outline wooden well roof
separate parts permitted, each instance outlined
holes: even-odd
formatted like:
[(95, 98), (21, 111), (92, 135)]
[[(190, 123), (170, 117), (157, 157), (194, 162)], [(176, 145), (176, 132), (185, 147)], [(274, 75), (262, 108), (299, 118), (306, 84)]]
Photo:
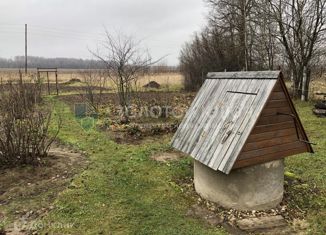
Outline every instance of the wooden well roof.
[[(172, 141), (172, 146), (177, 149), (192, 156), (195, 159), (213, 169), (229, 174), (256, 124), (274, 88), (282, 75), (280, 71), (261, 71), (259, 72), (239, 72), (209, 73), (206, 80), (201, 88), (178, 129)], [(305, 141), (309, 141), (304, 132), (301, 136)]]

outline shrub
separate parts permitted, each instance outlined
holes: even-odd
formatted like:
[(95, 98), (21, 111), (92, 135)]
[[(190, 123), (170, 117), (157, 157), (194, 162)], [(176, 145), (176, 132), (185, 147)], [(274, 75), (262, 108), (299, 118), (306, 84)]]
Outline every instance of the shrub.
[(39, 84), (33, 83), (23, 84), (23, 82), (16, 83), (10, 82), (0, 89), (0, 165), (13, 166), (25, 164), (40, 164), (42, 160), (47, 154), (50, 146), (58, 133), (59, 129), (52, 138), (48, 135), (52, 111), (51, 108), (42, 105), (41, 93)]
[(132, 136), (138, 136), (138, 137), (142, 135), (142, 132), (139, 126), (135, 125), (131, 125), (133, 126), (129, 126), (127, 129), (127, 133)]

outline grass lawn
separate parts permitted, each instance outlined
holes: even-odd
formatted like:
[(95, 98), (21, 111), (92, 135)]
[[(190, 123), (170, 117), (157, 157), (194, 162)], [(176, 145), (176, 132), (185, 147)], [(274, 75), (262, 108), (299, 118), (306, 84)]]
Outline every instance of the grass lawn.
[[(67, 106), (61, 102), (56, 101), (57, 108), (62, 114), (63, 126), (59, 136), (60, 140), (66, 144), (71, 145), (87, 153), (89, 160), (89, 166), (75, 177), (66, 189), (60, 193), (56, 199), (52, 210), (41, 219), (44, 228), (40, 230), (42, 234), (188, 234), (227, 234), (222, 228), (215, 228), (198, 219), (192, 218), (186, 215), (189, 208), (196, 203), (194, 199), (186, 195), (181, 187), (175, 183), (192, 175), (192, 159), (183, 157), (179, 162), (161, 163), (151, 160), (150, 156), (156, 153), (170, 150), (169, 142), (172, 136), (165, 136), (159, 141), (149, 140), (140, 145), (121, 145), (109, 140), (107, 134), (94, 130), (84, 131)], [(287, 192), (293, 200), (287, 206), (308, 212), (306, 218), (310, 225), (307, 234), (326, 234), (326, 160), (326, 118), (322, 119), (314, 116), (311, 111), (313, 104), (296, 102), (297, 109), (311, 141), (317, 144), (314, 155), (304, 154), (287, 158), (286, 163), (286, 169), (292, 177), (299, 179), (301, 183), (294, 186), (289, 186)]]
[[(310, 228), (308, 232), (312, 234), (326, 234), (326, 118), (318, 118), (312, 114), (313, 103), (305, 103), (298, 101), (295, 104), (300, 117), (306, 131), (311, 142), (315, 143), (317, 145), (313, 147), (316, 154), (303, 154), (287, 158), (286, 163), (286, 169), (305, 182), (301, 187), (295, 188), (289, 188), (290, 192), (295, 198), (295, 205), (291, 205), (292, 207), (296, 206), (308, 211), (307, 219), (310, 224)], [(316, 188), (319, 192), (317, 196), (311, 193)]]
[(119, 145), (109, 140), (106, 135), (94, 130), (86, 132), (79, 125), (68, 108), (64, 106), (63, 125), (59, 138), (67, 144), (71, 144), (87, 152), (91, 162), (88, 168), (74, 179), (68, 189), (60, 194), (55, 203), (55, 208), (42, 220), (45, 225), (44, 233), (55, 234), (141, 234), (224, 234), (222, 229), (210, 227), (203, 222), (186, 216), (188, 209), (194, 202), (183, 194), (181, 188), (174, 182), (174, 178), (182, 178), (192, 174), (191, 159), (184, 159), (179, 162), (167, 164), (155, 162), (149, 158), (153, 153), (168, 150), (171, 136), (162, 138), (162, 141), (156, 143), (150, 142), (137, 146), (129, 145)]

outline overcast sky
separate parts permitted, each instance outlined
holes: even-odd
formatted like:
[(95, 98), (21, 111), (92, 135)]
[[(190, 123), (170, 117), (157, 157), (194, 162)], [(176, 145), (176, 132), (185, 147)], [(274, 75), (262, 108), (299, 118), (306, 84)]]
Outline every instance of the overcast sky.
[(0, 57), (10, 58), (15, 56), (24, 54), (24, 24), (28, 23), (28, 37), (29, 55), (48, 57), (60, 57), (91, 58), (88, 48), (95, 48), (101, 39), (105, 27), (111, 32), (119, 31), (135, 37), (139, 40), (143, 40), (144, 46), (148, 48), (154, 59), (167, 55), (166, 62), (171, 65), (178, 64), (179, 51), (184, 42), (190, 39), (195, 31), (199, 30), (205, 25), (207, 8), (202, 0), (165, 0), (161, 1), (155, 0), (0, 0)]

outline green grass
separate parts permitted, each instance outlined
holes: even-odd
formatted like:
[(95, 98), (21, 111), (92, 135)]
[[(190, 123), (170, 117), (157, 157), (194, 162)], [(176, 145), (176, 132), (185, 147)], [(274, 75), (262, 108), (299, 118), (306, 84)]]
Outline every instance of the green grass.
[(61, 103), (56, 104), (60, 107), (64, 106), (63, 115), (63, 127), (59, 137), (65, 143), (74, 145), (88, 153), (91, 162), (88, 168), (73, 180), (69, 188), (60, 194), (56, 201), (54, 210), (44, 218), (43, 223), (47, 225), (43, 231), (52, 234), (138, 234), (220, 234), (224, 233), (222, 229), (209, 227), (202, 221), (195, 219), (186, 216), (187, 210), (194, 202), (183, 194), (181, 189), (172, 179), (191, 175), (191, 162), (188, 158), (176, 164), (164, 164), (155, 162), (149, 158), (153, 153), (169, 149), (169, 138), (164, 138), (161, 142), (153, 144), (145, 143), (139, 146), (119, 145), (111, 141), (103, 134), (95, 130), (85, 132), (77, 122), (68, 108)]
[[(64, 125), (59, 137), (64, 142), (75, 146), (88, 153), (91, 162), (88, 168), (74, 179), (69, 188), (60, 194), (55, 203), (55, 209), (46, 216), (43, 221), (47, 225), (43, 231), (52, 234), (146, 234), (217, 234), (226, 233), (221, 229), (206, 226), (202, 221), (187, 217), (186, 213), (189, 207), (195, 203), (184, 195), (180, 187), (175, 183), (175, 179), (181, 179), (192, 176), (192, 161), (188, 158), (175, 163), (167, 164), (154, 162), (148, 157), (157, 152), (169, 150), (169, 137), (165, 137), (159, 142), (145, 143), (139, 146), (119, 145), (111, 141), (103, 134), (95, 130), (85, 132), (75, 119), (67, 107), (58, 101), (57, 105), (64, 108), (63, 113)], [(301, 208), (308, 211), (307, 219), (310, 224), (309, 234), (324, 234), (326, 230), (326, 167), (325, 163), (326, 151), (326, 119), (317, 118), (311, 112), (312, 104), (296, 102), (296, 106), (305, 128), (311, 141), (318, 144), (314, 146), (315, 154), (303, 154), (287, 158), (286, 163), (286, 170), (292, 175), (300, 179), (303, 183), (289, 188), (289, 192), (293, 200), (289, 206)], [(315, 188), (319, 192), (315, 194), (309, 193)]]
[(311, 142), (316, 143), (313, 147), (316, 154), (303, 154), (287, 158), (286, 163), (286, 169), (305, 182), (311, 188), (318, 188), (319, 193), (315, 196), (308, 192), (305, 193), (306, 189), (304, 188), (296, 188), (292, 189), (296, 194), (296, 204), (309, 212), (307, 218), (311, 226), (309, 231), (313, 234), (325, 234), (326, 230), (326, 163), (326, 118), (319, 118), (313, 115), (312, 112), (313, 104), (304, 102), (296, 101), (295, 104), (301, 120), (303, 123), (304, 127)]

